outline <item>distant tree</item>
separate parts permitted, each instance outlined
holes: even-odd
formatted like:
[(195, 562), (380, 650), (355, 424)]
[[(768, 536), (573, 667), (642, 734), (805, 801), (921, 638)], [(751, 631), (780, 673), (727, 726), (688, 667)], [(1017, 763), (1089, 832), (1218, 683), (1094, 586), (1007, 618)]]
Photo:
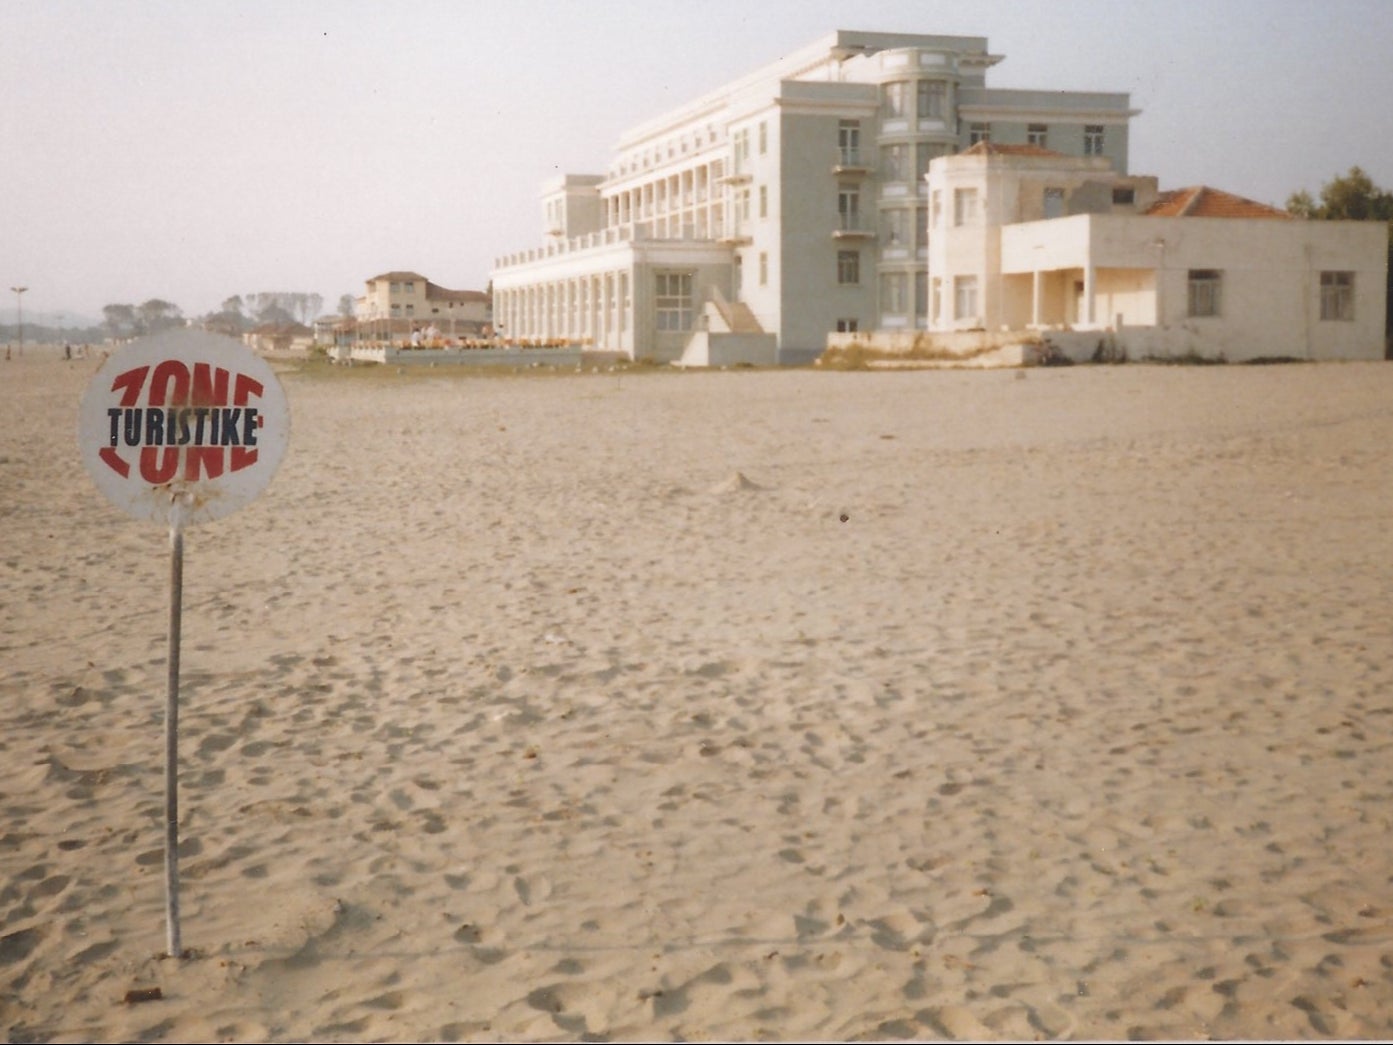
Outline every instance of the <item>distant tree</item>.
[(134, 336), (139, 332), (138, 321), (134, 308), (129, 304), (109, 304), (103, 307), (104, 324), (111, 337), (118, 339)]
[(1303, 218), (1325, 220), (1373, 220), (1393, 222), (1393, 193), (1380, 189), (1360, 167), (1354, 165), (1345, 175), (1336, 177), (1322, 187), (1318, 204), (1305, 189), (1293, 194), (1287, 200), (1287, 211)]
[(136, 310), (142, 333), (155, 333), (165, 329), (184, 325), (181, 309), (177, 305), (161, 299), (150, 299), (138, 306)]
[(308, 325), (318, 316), (323, 306), (323, 296), (316, 293), (299, 293), (294, 296), (297, 311), (303, 324)]
[(257, 323), (261, 325), (280, 325), (291, 324), (296, 321), (294, 314), (273, 299), (257, 310), (256, 317)]
[(340, 296), (338, 304), (338, 314), (345, 318), (350, 318), (354, 315), (355, 309), (355, 299), (353, 295), (349, 294), (344, 294)]
[(204, 317), (200, 324), (207, 330), (233, 337), (238, 337), (247, 330), (250, 325), (246, 317), (240, 311), (225, 308), (221, 310)]
[(220, 307), (221, 313), (233, 313), (239, 316), (243, 314), (244, 303), (240, 295), (233, 295), (223, 301)]

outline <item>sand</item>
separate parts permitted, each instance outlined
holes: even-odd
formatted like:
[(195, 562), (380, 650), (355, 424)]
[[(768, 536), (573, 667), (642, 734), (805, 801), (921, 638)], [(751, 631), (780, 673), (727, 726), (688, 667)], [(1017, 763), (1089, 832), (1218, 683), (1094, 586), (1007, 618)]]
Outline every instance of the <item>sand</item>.
[[(187, 533), (181, 717), (182, 960), (165, 959), (161, 833), (168, 534), (115, 513), (82, 470), (75, 445), (77, 405), (96, 364), (30, 350), (0, 367), (0, 1019), (8, 1041), (1239, 1038), (1393, 1037), (1393, 671), (1393, 365), (1106, 367), (964, 373), (676, 372), (472, 377), (438, 372), (286, 370), (292, 445), (270, 489), (237, 515)], [(159, 987), (161, 1000), (127, 1004), (126, 992)]]

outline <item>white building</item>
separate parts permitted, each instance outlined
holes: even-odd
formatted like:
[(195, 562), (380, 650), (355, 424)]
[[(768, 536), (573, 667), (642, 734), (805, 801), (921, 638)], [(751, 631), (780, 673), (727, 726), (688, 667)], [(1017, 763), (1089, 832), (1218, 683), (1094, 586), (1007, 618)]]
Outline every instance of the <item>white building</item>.
[(600, 349), (659, 360), (801, 362), (820, 354), (830, 332), (928, 328), (928, 223), (925, 177), (931, 161), (982, 141), (1036, 146), (1083, 157), (1117, 172), (1126, 172), (1130, 110), (1127, 94), (990, 89), (985, 71), (1003, 59), (988, 52), (986, 38), (838, 31), (787, 57), (626, 133), (604, 175), (564, 175), (544, 187), (542, 246), (498, 259), (492, 274), (494, 322), (506, 338), (566, 338)]
[(1052, 331), (1093, 336), (1052, 338), (1085, 353), (1098, 344), (1097, 331), (1130, 357), (1218, 356), (1233, 361), (1262, 357), (1326, 359), (1383, 359), (1388, 231), (1384, 223), (1303, 221), (1269, 206), (1203, 186), (1161, 193), (1154, 178), (1123, 175), (1103, 160), (1061, 155), (1042, 148), (982, 143), (959, 155), (933, 160), (928, 177), (929, 215), (930, 331), (941, 336), (960, 331)]

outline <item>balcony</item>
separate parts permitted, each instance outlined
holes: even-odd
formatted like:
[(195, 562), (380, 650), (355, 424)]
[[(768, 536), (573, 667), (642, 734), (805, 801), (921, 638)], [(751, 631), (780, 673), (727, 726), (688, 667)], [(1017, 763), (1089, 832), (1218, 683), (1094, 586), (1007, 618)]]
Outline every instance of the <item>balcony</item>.
[(742, 246), (752, 243), (752, 237), (746, 221), (735, 220), (725, 222), (717, 238), (720, 243), (735, 246)]
[(856, 213), (843, 213), (838, 215), (838, 219), (832, 233), (834, 239), (841, 240), (869, 240), (874, 239), (876, 234), (871, 222), (863, 219)]
[(862, 176), (867, 175), (872, 171), (873, 167), (868, 158), (863, 156), (858, 148), (844, 147), (839, 149), (833, 163), (832, 170), (835, 175), (853, 175)]

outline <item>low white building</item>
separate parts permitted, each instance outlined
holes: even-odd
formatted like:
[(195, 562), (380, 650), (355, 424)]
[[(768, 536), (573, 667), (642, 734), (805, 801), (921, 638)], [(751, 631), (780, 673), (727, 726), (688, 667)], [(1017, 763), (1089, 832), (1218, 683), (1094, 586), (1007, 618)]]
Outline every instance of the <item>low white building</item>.
[[(1262, 357), (1317, 359), (1383, 359), (1386, 303), (1387, 231), (1385, 223), (1304, 221), (1274, 208), (1204, 186), (1160, 193), (1154, 178), (1123, 175), (1102, 160), (1061, 155), (1038, 147), (981, 143), (958, 155), (935, 159), (928, 168), (930, 333), (1038, 331), (1107, 333), (1109, 345), (1131, 358), (1193, 356), (1241, 360)], [(1052, 338), (1073, 354), (1090, 352), (1098, 337)]]

